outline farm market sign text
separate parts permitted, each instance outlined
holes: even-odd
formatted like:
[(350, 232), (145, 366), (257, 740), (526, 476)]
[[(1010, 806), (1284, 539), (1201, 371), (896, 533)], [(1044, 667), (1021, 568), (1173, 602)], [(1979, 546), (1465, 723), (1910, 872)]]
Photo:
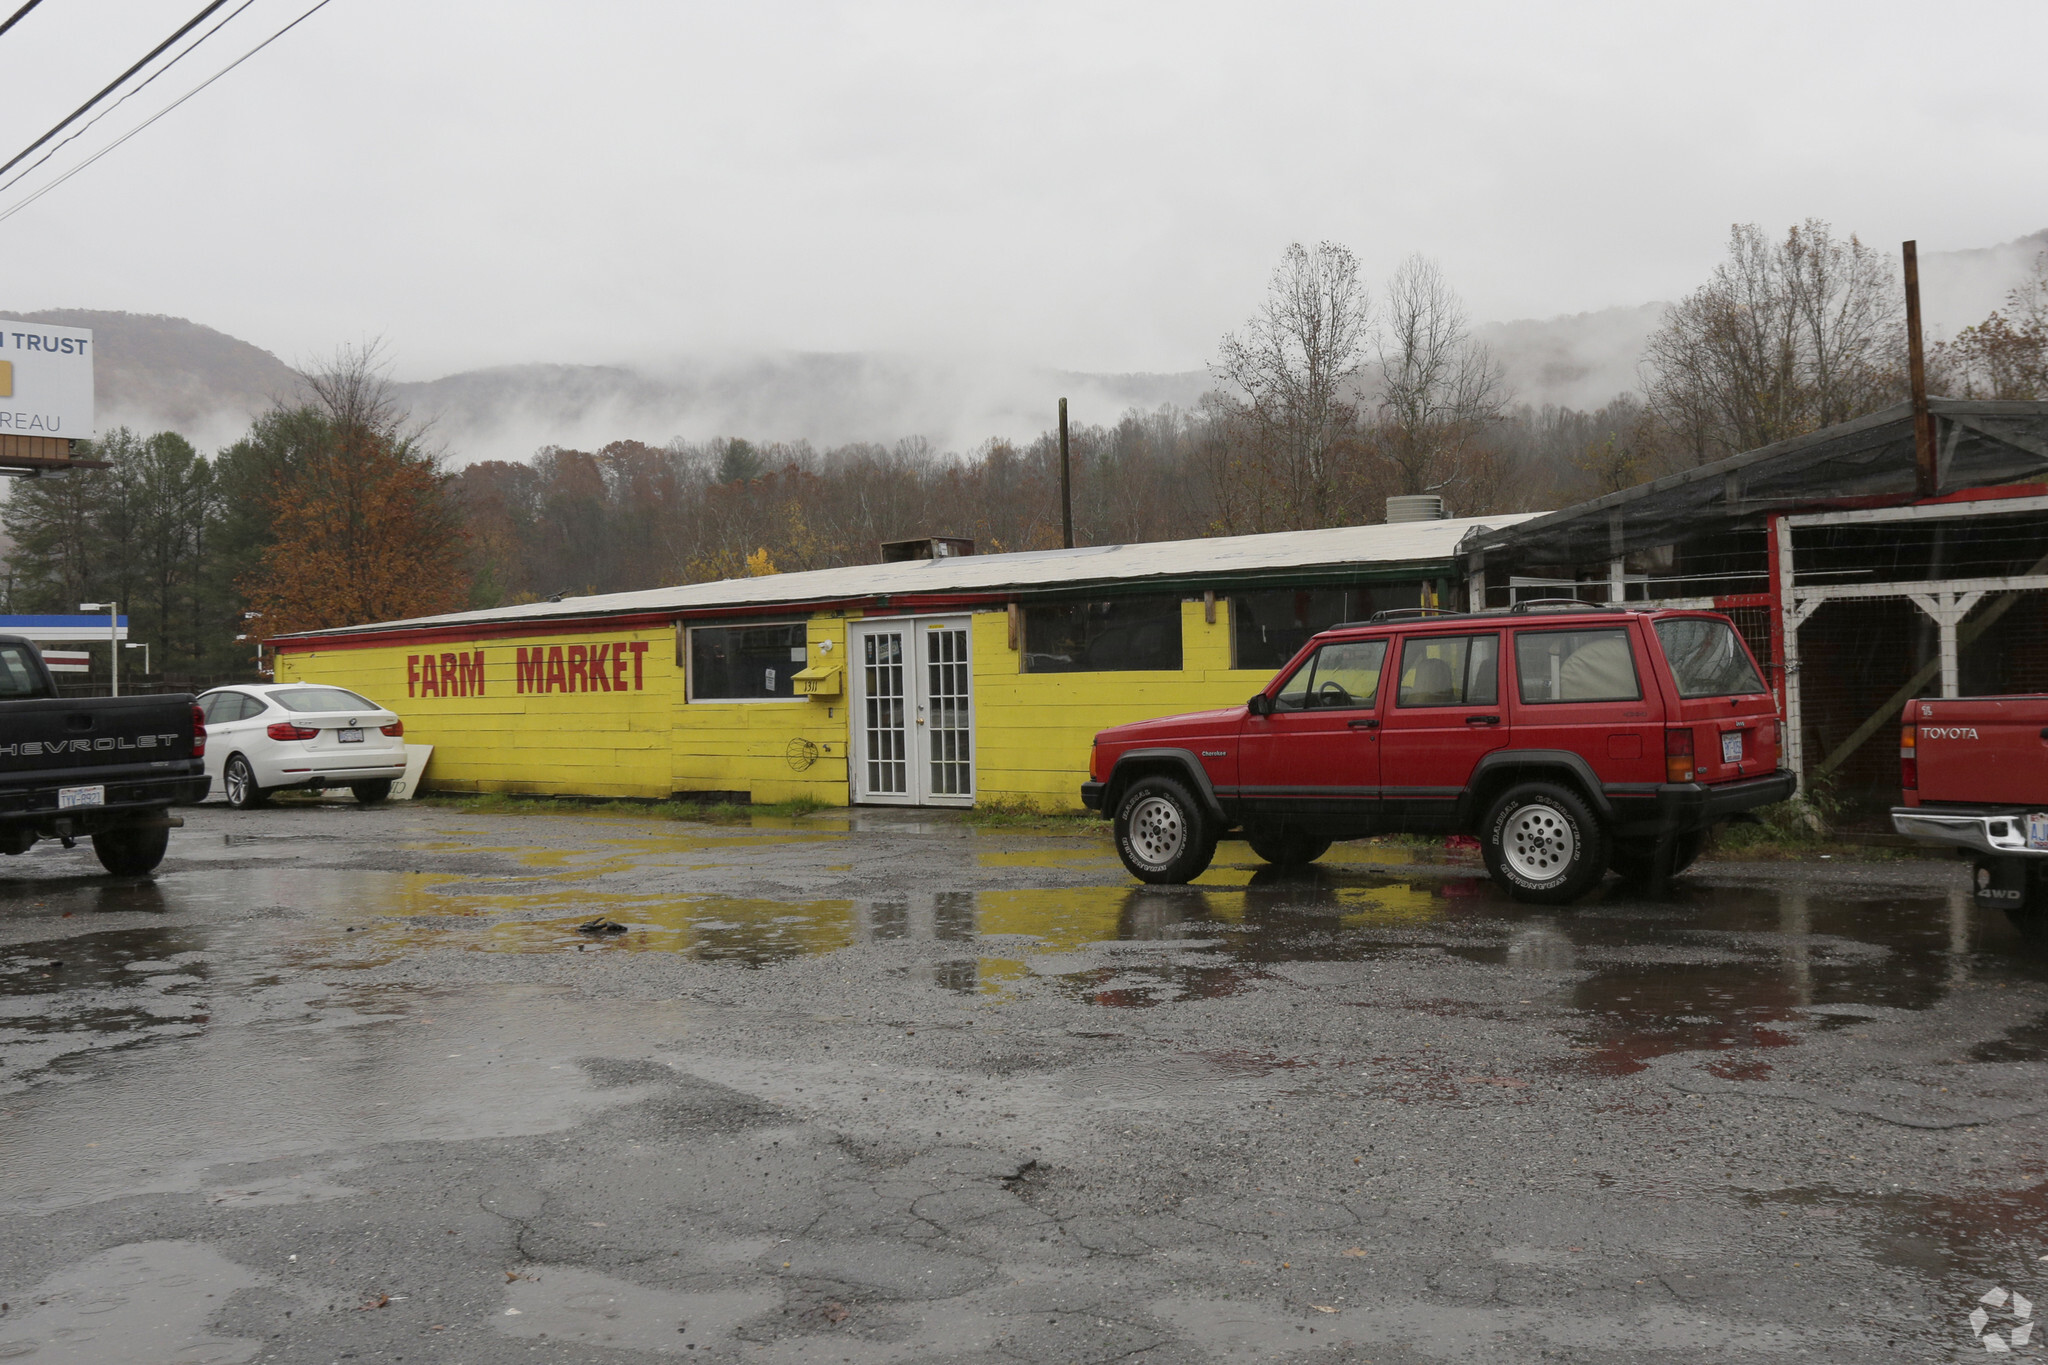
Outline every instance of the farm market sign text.
[[(516, 647), (514, 691), (519, 694), (558, 692), (619, 692), (644, 690), (644, 656), (650, 645), (645, 641)], [(465, 697), (486, 695), (486, 650), (407, 655), (406, 667), (407, 697)]]

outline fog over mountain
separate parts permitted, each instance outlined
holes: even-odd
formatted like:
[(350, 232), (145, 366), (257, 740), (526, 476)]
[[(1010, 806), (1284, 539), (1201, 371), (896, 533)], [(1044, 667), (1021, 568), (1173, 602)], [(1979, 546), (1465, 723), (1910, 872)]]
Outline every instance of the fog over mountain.
[[(967, 451), (994, 437), (1029, 439), (1054, 424), (1058, 397), (1066, 396), (1076, 423), (1111, 423), (1130, 408), (1194, 405), (1212, 382), (1206, 370), (1121, 374), (1081, 373), (962, 355), (757, 353), (642, 363), (509, 365), (395, 384), (397, 395), (457, 466), (481, 459), (522, 459), (547, 444), (589, 449), (623, 437), (659, 444), (676, 437), (744, 436), (759, 442), (807, 440), (818, 446), (923, 437), (941, 451)], [(244, 432), (252, 416), (297, 390), (294, 366), (259, 346), (186, 319), (108, 311), (61, 309), (5, 315), (95, 331), (100, 426), (177, 430), (206, 450), (228, 443)], [(1501, 359), (1518, 402), (1591, 409), (1639, 386), (1638, 361), (1665, 305), (1648, 303), (1564, 316), (1480, 324), (1474, 334)], [(1923, 292), (1936, 339), (1984, 317), (2048, 247), (2048, 230), (1997, 246), (1922, 257)]]

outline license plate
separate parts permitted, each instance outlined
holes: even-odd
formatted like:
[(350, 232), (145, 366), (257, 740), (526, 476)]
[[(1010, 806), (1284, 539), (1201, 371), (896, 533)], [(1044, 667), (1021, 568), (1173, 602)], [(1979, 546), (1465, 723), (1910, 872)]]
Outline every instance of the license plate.
[(2048, 813), (2033, 813), (2028, 816), (2027, 824), (2028, 846), (2031, 848), (2048, 850)]
[(365, 732), (359, 729), (344, 729), (337, 732), (339, 741), (343, 743), (363, 743)]
[(1721, 737), (1722, 761), (1731, 764), (1741, 762), (1743, 757), (1743, 731), (1724, 732)]
[(105, 802), (105, 786), (61, 787), (58, 793), (58, 809), (70, 809), (103, 806)]

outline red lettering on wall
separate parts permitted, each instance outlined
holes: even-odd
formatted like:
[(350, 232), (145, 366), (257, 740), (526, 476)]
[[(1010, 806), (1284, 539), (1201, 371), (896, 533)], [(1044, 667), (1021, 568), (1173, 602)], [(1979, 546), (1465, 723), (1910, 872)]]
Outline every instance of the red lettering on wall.
[(600, 643), (589, 646), (588, 669), (588, 677), (592, 685), (592, 690), (612, 691), (609, 673), (609, 657), (613, 647), (608, 643)]
[(613, 652), (611, 677), (613, 689), (617, 691), (627, 691), (626, 672), (630, 648), (626, 642), (620, 642)]
[(567, 647), (567, 674), (570, 691), (585, 691), (592, 690), (589, 685), (587, 670), (588, 651), (585, 645), (573, 644)]
[(537, 646), (529, 649), (522, 647), (517, 649), (515, 681), (515, 691), (519, 693), (538, 693), (544, 691), (544, 648)]
[(437, 662), (433, 655), (422, 655), (421, 660), (419, 691), (421, 697), (441, 695)]
[(632, 655), (633, 679), (633, 687), (635, 691), (643, 690), (643, 656), (649, 648), (648, 641), (633, 641), (629, 645)]
[(408, 686), (407, 695), (411, 697), (416, 695), (419, 681), (419, 657), (416, 653), (407, 657), (407, 682)]
[(546, 674), (546, 691), (570, 691), (564, 664), (563, 649), (559, 646), (549, 646)]
[(459, 695), (457, 691), (456, 662), (456, 655), (452, 653), (442, 653), (439, 660), (440, 694), (444, 697)]
[(456, 661), (456, 675), (458, 694), (464, 696), (484, 696), (484, 651), (477, 650), (472, 653), (458, 655)]

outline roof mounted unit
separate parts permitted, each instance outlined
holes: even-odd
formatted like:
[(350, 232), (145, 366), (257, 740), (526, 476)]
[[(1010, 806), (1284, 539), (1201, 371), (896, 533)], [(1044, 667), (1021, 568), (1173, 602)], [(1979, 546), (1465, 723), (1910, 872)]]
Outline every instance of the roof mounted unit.
[(880, 546), (882, 563), (941, 559), (974, 555), (975, 543), (971, 538), (948, 537), (925, 537), (914, 539), (882, 542)]

